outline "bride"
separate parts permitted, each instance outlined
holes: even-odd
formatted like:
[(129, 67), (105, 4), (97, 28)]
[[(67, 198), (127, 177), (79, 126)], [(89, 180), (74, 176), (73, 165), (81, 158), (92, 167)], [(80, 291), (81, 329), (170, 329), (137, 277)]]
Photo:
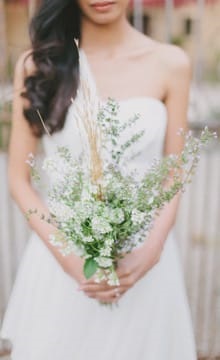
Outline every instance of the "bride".
[[(179, 128), (186, 128), (188, 99), (191, 74), (190, 63), (185, 53), (175, 46), (159, 43), (135, 30), (126, 19), (129, 0), (43, 0), (40, 9), (32, 21), (30, 28), (32, 48), (20, 56), (16, 66), (14, 80), (13, 122), (10, 145), (9, 176), (11, 193), (23, 213), (34, 207), (44, 214), (48, 212), (44, 201), (31, 184), (29, 169), (26, 162), (29, 153), (36, 153), (40, 138), (46, 155), (53, 151), (53, 143), (69, 146), (74, 154), (80, 151), (82, 145), (78, 136), (74, 113), (76, 109), (71, 101), (72, 96), (76, 100), (83, 78), (88, 80), (101, 102), (105, 102), (108, 97), (116, 98), (120, 107), (120, 121), (137, 111), (142, 116), (135, 124), (135, 131), (144, 128), (145, 132), (137, 157), (128, 163), (128, 167), (136, 166), (144, 173), (153, 160), (167, 154), (180, 152), (184, 141), (176, 135)], [(9, 338), (13, 345), (12, 360), (84, 360), (89, 358), (93, 360), (196, 360), (191, 320), (173, 230), (179, 199), (177, 195), (163, 210), (155, 221), (153, 228), (143, 244), (119, 261), (117, 272), (120, 280), (120, 287), (111, 287), (104, 281), (99, 284), (84, 278), (82, 268), (83, 261), (75, 253), (64, 257), (48, 242), (49, 235), (56, 230), (53, 226), (41, 221), (36, 214), (31, 217), (30, 224), (33, 231), (25, 250), (4, 319), (1, 336)], [(35, 109), (40, 111), (52, 136), (46, 135)], [(100, 305), (98, 301), (117, 302), (118, 306), (112, 309)]]

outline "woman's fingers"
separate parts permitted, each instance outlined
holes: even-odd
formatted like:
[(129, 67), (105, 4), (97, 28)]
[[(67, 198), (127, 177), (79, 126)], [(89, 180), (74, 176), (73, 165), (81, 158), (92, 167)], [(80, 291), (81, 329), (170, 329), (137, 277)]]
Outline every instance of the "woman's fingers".
[(79, 291), (80, 290), (90, 294), (94, 293), (107, 292), (107, 293), (110, 291), (115, 291), (120, 287), (123, 291), (127, 291), (126, 290), (134, 285), (135, 281), (133, 274), (127, 273), (124, 272), (122, 276), (119, 279), (120, 285), (118, 286), (112, 286), (107, 284), (107, 282), (96, 283), (94, 282), (81, 284), (79, 287)]
[(120, 285), (116, 286), (112, 286), (107, 284), (106, 282), (96, 283), (87, 284), (83, 284), (79, 286), (79, 290), (83, 291), (86, 293), (92, 293), (103, 292), (116, 291), (119, 287), (124, 290), (125, 290), (130, 287), (134, 284), (134, 280), (132, 275), (128, 275), (130, 276), (125, 276), (121, 278), (120, 279)]
[(117, 274), (119, 278), (120, 285), (118, 286), (114, 286), (108, 285), (107, 281), (103, 281), (99, 283), (96, 283), (93, 278), (83, 283), (79, 286), (79, 290), (83, 291), (87, 296), (98, 300), (102, 302), (117, 302), (122, 295), (130, 288), (134, 285), (135, 281), (134, 274), (132, 274), (130, 270), (125, 266), (120, 266), (117, 270)]
[(127, 289), (131, 288), (135, 283), (136, 281), (135, 282), (135, 278), (134, 274), (130, 274), (128, 275), (124, 275), (123, 277), (119, 278), (120, 286), (121, 286)]
[(97, 283), (93, 282), (95, 283), (81, 284), (83, 285), (79, 286), (79, 290), (81, 290), (85, 292), (91, 292), (91, 293), (95, 292), (99, 292), (113, 290), (118, 287), (114, 286), (111, 286), (106, 283), (106, 282)]
[(112, 303), (113, 302), (117, 302), (120, 298), (125, 292), (125, 289), (119, 288), (120, 287), (116, 288), (106, 291), (90, 292), (86, 293), (87, 296), (98, 300), (104, 302), (108, 302)]
[(128, 277), (123, 277), (121, 280), (120, 286), (111, 286), (106, 283), (102, 283), (96, 284), (97, 283), (82, 285), (80, 288), (85, 294), (87, 296), (95, 299), (102, 302), (111, 303), (117, 302), (124, 293), (133, 285), (133, 280)]

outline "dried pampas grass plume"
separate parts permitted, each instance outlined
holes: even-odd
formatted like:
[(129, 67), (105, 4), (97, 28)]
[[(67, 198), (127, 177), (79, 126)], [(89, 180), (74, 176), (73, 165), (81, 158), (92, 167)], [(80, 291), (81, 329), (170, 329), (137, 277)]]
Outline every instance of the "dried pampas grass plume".
[(87, 77), (81, 78), (81, 80), (76, 99), (70, 99), (74, 105), (74, 113), (80, 133), (83, 131), (86, 137), (82, 137), (82, 141), (87, 139), (87, 144), (82, 144), (85, 146), (87, 145), (87, 151), (89, 159), (90, 171), (91, 176), (91, 180), (93, 184), (98, 186), (101, 192), (101, 181), (103, 174), (103, 167), (101, 155), (101, 140), (102, 138), (100, 126), (98, 126), (97, 120), (97, 116), (99, 109), (100, 103), (95, 90), (91, 85)]

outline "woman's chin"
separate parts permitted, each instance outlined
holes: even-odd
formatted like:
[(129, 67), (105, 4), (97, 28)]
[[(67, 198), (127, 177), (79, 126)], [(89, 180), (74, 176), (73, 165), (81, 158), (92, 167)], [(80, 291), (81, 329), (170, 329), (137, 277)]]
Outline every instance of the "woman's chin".
[(82, 14), (89, 20), (94, 23), (102, 25), (108, 24), (116, 22), (119, 18), (124, 16), (126, 12), (127, 4), (128, 0), (115, 1), (113, 0), (103, 0), (103, 2), (94, 0), (92, 3), (87, 4), (81, 0), (79, 1), (79, 5), (81, 8)]
[(103, 25), (108, 25), (117, 21), (119, 17), (119, 14), (117, 17), (116, 15), (111, 13), (112, 14), (108, 13), (110, 14), (102, 14), (95, 16), (92, 18), (90, 18), (91, 21), (96, 24)]

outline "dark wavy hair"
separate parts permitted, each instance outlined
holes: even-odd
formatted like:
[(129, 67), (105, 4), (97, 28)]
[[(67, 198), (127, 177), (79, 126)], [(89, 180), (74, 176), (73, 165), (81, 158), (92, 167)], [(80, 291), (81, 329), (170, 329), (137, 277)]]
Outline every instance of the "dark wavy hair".
[(77, 46), (74, 39), (80, 40), (80, 10), (76, 0), (43, 0), (39, 9), (30, 24), (30, 35), (32, 46), (31, 55), (36, 68), (35, 72), (24, 79), (25, 90), (20, 95), (29, 100), (29, 107), (25, 107), (23, 112), (32, 129), (34, 134), (38, 137), (42, 136), (44, 132), (37, 110), (39, 111), (45, 123), (47, 128), (51, 134), (62, 129), (64, 125), (66, 113), (70, 104), (71, 98), (75, 98), (79, 82), (79, 54)]

